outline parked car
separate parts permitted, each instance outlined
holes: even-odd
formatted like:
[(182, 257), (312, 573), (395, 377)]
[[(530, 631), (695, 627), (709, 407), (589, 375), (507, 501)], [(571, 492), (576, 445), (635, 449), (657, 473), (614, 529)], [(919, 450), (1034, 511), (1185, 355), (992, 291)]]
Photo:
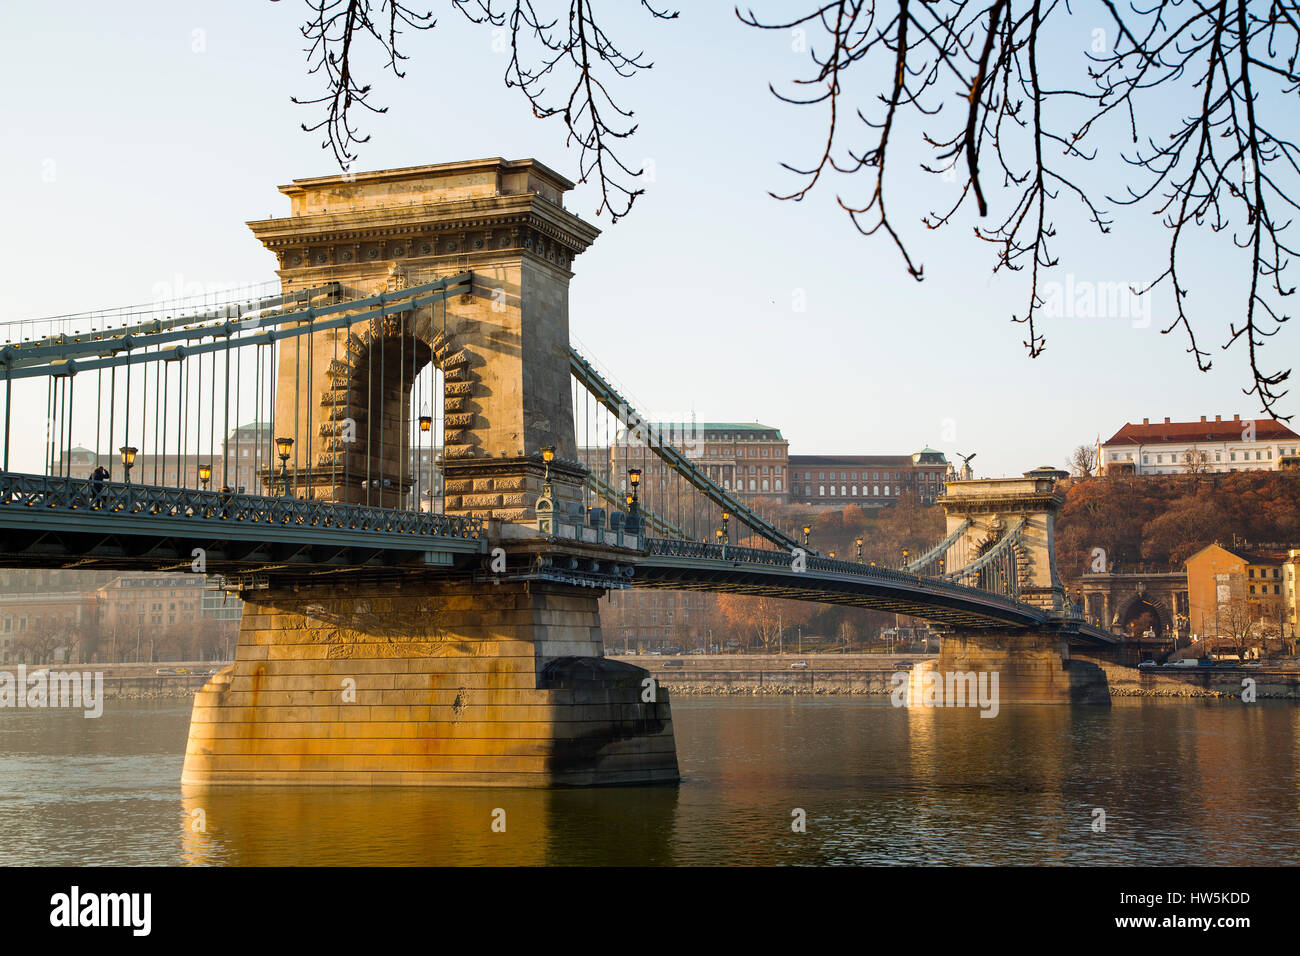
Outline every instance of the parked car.
[(807, 668), (808, 664), (807, 661), (797, 661), (790, 664), (791, 668)]
[(1159, 666), (1155, 660), (1151, 659), (1147, 659), (1140, 662), (1138, 665), (1139, 668), (1151, 668)]
[(154, 672), (158, 675), (177, 675), (177, 670), (173, 668), (159, 668)]

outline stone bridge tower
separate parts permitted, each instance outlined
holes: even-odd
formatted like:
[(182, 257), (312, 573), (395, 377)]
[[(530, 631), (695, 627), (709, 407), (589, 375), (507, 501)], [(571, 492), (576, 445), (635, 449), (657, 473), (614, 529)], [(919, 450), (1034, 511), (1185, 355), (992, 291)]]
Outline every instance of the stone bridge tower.
[(436, 362), (444, 371), (446, 511), (485, 518), (482, 553), (452, 567), (385, 567), (345, 576), (270, 575), (264, 588), (246, 590), (236, 660), (197, 694), (182, 779), (185, 785), (540, 786), (669, 783), (679, 778), (668, 699), (644, 669), (605, 659), (597, 599), (609, 588), (624, 587), (634, 553), (627, 542), (587, 534), (565, 540), (541, 533), (533, 517), (545, 470), (541, 449), (556, 448), (550, 474), (555, 499), (578, 502), (587, 473), (577, 459), (570, 381), (568, 289), (573, 259), (598, 233), (561, 206), (570, 182), (533, 160), (491, 159), (295, 181), (281, 190), (291, 198), (291, 216), (249, 223), (255, 234), (276, 255), (286, 291), (338, 283), (345, 302), (472, 271), (471, 291), (450, 300), (290, 340), (280, 348), (274, 426), (276, 436), (293, 437), (291, 473), (298, 495), (342, 502), (409, 508), (411, 383), (418, 370)]
[(442, 437), (447, 512), (521, 520), (529, 514), (542, 480), (541, 448), (554, 445), (557, 460), (551, 470), (557, 498), (579, 498), (583, 475), (575, 448), (569, 365), (568, 287), (573, 261), (599, 234), (595, 228), (563, 209), (563, 195), (573, 184), (533, 159), (509, 161), (500, 158), (296, 180), (280, 190), (291, 199), (291, 216), (248, 223), (259, 240), (277, 256), (283, 289), (293, 291), (338, 282), (343, 300), (353, 300), (473, 271), (473, 293), (401, 314), (311, 335), (279, 352), (275, 433), (295, 438), (289, 470), (300, 496), (399, 507), (410, 489), (410, 393), (413, 376), (432, 360), (444, 371), (445, 428)]
[(950, 573), (973, 561), (1023, 519), (1018, 542), (1014, 545), (1019, 592), (1021, 601), (1058, 614), (1064, 609), (1064, 590), (1057, 571), (1054, 548), (1054, 517), (1064, 502), (1064, 496), (1056, 487), (1056, 481), (1065, 474), (1045, 466), (1026, 473), (1022, 478), (967, 480), (949, 480), (942, 500), (947, 516), (946, 536), (955, 533), (964, 522), (970, 521), (962, 540), (949, 550), (949, 555), (962, 555), (961, 565), (950, 560), (946, 570)]
[(954, 534), (968, 521), (967, 529), (948, 551), (947, 573), (958, 571), (1008, 535), (1015, 533), (1014, 564), (1020, 600), (1048, 613), (1044, 626), (1019, 630), (956, 630), (943, 634), (939, 660), (918, 665), (921, 671), (933, 671), (940, 676), (974, 673), (998, 677), (998, 697), (1004, 703), (1069, 703), (1110, 704), (1106, 673), (1094, 662), (1071, 657), (1064, 617), (1065, 595), (1056, 567), (1054, 548), (1054, 520), (1065, 499), (1055, 485), (1065, 473), (1043, 466), (1017, 478), (949, 481), (942, 502), (947, 513), (947, 535)]

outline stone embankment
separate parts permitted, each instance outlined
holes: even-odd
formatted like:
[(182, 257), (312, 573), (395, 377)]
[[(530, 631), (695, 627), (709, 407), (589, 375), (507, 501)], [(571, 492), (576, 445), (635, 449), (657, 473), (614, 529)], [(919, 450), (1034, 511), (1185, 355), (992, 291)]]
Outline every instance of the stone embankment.
[(621, 656), (615, 658), (645, 668), (672, 695), (888, 695), (893, 687), (892, 676), (901, 671), (909, 671), (916, 662), (936, 659), (936, 655), (786, 655), (730, 655), (714, 656), (686, 655), (678, 657), (637, 655)]
[(1300, 699), (1300, 665), (1292, 664), (1240, 667), (1137, 668), (1116, 664), (1081, 653), (1076, 656), (1092, 660), (1101, 667), (1106, 674), (1112, 698), (1125, 697), (1223, 697), (1240, 698), (1248, 685), (1244, 681), (1252, 681), (1256, 699)]
[[(664, 656), (629, 655), (616, 658), (644, 667), (673, 695), (848, 695), (885, 696), (893, 690), (892, 674), (910, 669), (916, 662), (937, 660), (937, 655), (787, 655)], [(1300, 699), (1300, 665), (1255, 667), (1139, 668), (1120, 665), (1081, 653), (1076, 656), (1097, 663), (1106, 673), (1111, 697), (1187, 697), (1241, 698), (1245, 679), (1253, 680), (1256, 699)]]
[[(103, 673), (103, 698), (136, 700), (151, 699), (190, 699), (210, 678), (209, 671), (226, 666), (218, 662), (165, 662), (144, 664), (114, 664), (92, 663), (65, 665), (52, 665), (48, 669), (53, 672)], [(174, 670), (186, 669), (191, 673), (179, 674), (157, 674), (159, 668)], [(27, 673), (31, 674), (47, 668), (36, 665), (27, 665)], [(4, 665), (0, 669), (16, 672), (16, 665)]]

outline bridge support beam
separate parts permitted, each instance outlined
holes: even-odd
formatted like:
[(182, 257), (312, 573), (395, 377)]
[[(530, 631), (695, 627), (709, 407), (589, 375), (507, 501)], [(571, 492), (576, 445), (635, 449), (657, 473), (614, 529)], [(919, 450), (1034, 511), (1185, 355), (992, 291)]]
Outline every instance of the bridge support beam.
[(1093, 662), (1070, 658), (1068, 644), (1061, 634), (1050, 632), (969, 630), (946, 634), (942, 637), (939, 659), (916, 666), (911, 684), (913, 705), (922, 704), (926, 673), (936, 673), (946, 682), (947, 675), (975, 673), (978, 686), (992, 687), (992, 675), (997, 675), (997, 697), (999, 704), (1089, 704), (1110, 706), (1109, 687), (1104, 671)]
[(667, 692), (656, 686), (648, 694), (645, 669), (604, 659), (596, 593), (590, 589), (535, 582), (466, 584), (462, 582), (396, 589), (391, 584), (247, 593), (235, 663), (218, 674), (196, 695), (182, 779), (185, 785), (540, 786), (639, 784), (677, 781), (678, 772)]

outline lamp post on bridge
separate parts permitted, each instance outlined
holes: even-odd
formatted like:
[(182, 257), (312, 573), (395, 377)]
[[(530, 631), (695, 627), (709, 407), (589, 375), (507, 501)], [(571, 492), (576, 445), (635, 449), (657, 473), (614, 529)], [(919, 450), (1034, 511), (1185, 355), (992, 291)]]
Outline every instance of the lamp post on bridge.
[(900, 569), (905, 569), (908, 562), (908, 559), (910, 552), (908, 548), (902, 548), (901, 555), (902, 553), (902, 567)]
[(281, 461), (281, 478), (284, 498), (290, 497), (289, 480), (287, 469), (287, 462), (290, 456), (292, 447), (294, 443), (294, 439), (287, 437), (276, 437), (278, 455)]
[(627, 498), (628, 510), (628, 517), (625, 523), (625, 529), (629, 534), (641, 535), (641, 521), (639, 505), (639, 489), (642, 473), (640, 468), (628, 468), (628, 482), (632, 493)]
[(856, 551), (856, 559), (858, 564), (863, 564), (863, 554), (862, 550), (864, 539), (860, 536), (855, 539)]
[(198, 467), (198, 476), (203, 490), (207, 492), (212, 472), (211, 464), (200, 464)]
[(802, 544), (805, 548), (809, 546), (809, 540), (811, 529), (811, 525), (804, 525), (802, 528), (803, 539), (802, 537)]
[[(414, 488), (417, 499), (415, 503), (415, 510), (419, 512), (419, 486), (423, 471), (422, 451), (423, 447), (423, 436), (431, 432), (432, 417), (429, 413), (428, 404), (423, 406), (418, 420), (420, 433), (417, 450), (417, 478)], [(432, 512), (431, 492), (430, 494), (430, 512)], [(432, 460), (432, 448), (430, 444), (430, 457)]]
[(130, 471), (134, 464), (138, 449), (132, 446), (122, 446), (119, 450), (124, 469), (125, 478), (124, 479), (126, 485), (130, 485)]

